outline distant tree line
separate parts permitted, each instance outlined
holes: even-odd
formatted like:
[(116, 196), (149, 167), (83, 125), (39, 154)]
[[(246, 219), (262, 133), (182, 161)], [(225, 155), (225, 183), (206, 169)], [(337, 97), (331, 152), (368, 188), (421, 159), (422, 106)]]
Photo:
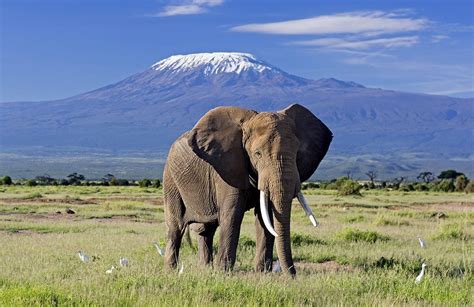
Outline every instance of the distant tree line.
[(310, 182), (303, 184), (302, 189), (310, 189), (317, 188), (331, 190), (337, 190), (339, 195), (360, 195), (361, 189), (369, 190), (374, 189), (397, 190), (406, 192), (415, 191), (453, 192), (459, 192), (474, 193), (474, 180), (469, 180), (465, 174), (452, 170), (443, 171), (436, 177), (430, 172), (421, 172), (417, 177), (417, 181), (409, 182), (406, 177), (398, 177), (391, 180), (380, 181), (376, 181), (377, 175), (376, 171), (370, 171), (366, 173), (369, 181), (357, 181), (352, 179), (349, 172), (345, 173), (349, 175), (327, 181), (322, 181), (318, 183)]
[(98, 180), (86, 179), (84, 175), (75, 172), (66, 176), (66, 178), (53, 178), (47, 174), (35, 177), (34, 179), (22, 179), (13, 181), (10, 176), (4, 176), (0, 178), (0, 185), (14, 185), (37, 186), (134, 186), (158, 188), (162, 185), (160, 179), (151, 179), (131, 180), (118, 178), (111, 174), (106, 174), (103, 178)]
[[(443, 171), (436, 177), (430, 172), (426, 171), (422, 172), (416, 177), (417, 181), (409, 182), (406, 177), (398, 177), (391, 180), (375, 181), (378, 175), (376, 171), (371, 170), (365, 173), (368, 178), (366, 181), (357, 180), (353, 180), (350, 171), (346, 172), (347, 175), (339, 178), (317, 183), (313, 182), (307, 182), (302, 185), (302, 190), (317, 188), (331, 190), (338, 190), (339, 195), (360, 195), (361, 190), (380, 189), (406, 191), (404, 192), (417, 191), (454, 192), (459, 192), (474, 193), (474, 180), (469, 180), (465, 174), (452, 170), (447, 170)], [(87, 180), (84, 175), (75, 172), (68, 175), (64, 178), (54, 178), (46, 174), (38, 176), (33, 179), (22, 179), (13, 181), (10, 176), (4, 176), (0, 178), (0, 185), (53, 186), (133, 186), (158, 188), (162, 185), (160, 179), (151, 179), (131, 180), (118, 178), (112, 174), (107, 174), (102, 178), (98, 180)]]

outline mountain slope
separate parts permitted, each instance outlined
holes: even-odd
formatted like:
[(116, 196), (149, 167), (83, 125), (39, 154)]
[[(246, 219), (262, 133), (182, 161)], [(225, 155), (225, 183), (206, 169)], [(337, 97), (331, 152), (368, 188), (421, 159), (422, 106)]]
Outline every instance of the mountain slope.
[(1, 150), (18, 150), (35, 146), (50, 146), (117, 150), (166, 150), (172, 141), (180, 134), (191, 127), (207, 110), (220, 105), (232, 105), (259, 110), (280, 110), (295, 101), (308, 107), (330, 127), (335, 136), (330, 152), (338, 154), (376, 154), (417, 152), (460, 157), (466, 157), (473, 153), (473, 138), (474, 124), (473, 99), (466, 99), (391, 91), (369, 88), (356, 83), (330, 79), (310, 80), (289, 74), (248, 54), (240, 53), (206, 53), (174, 56), (157, 62), (148, 69), (116, 83), (79, 95), (61, 100), (41, 102), (14, 102), (0, 104)]

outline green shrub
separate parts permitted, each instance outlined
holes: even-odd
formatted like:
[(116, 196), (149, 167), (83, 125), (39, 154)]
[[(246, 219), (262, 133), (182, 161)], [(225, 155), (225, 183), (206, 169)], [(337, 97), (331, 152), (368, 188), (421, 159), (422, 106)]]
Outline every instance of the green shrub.
[(10, 176), (5, 176), (0, 179), (0, 184), (5, 185), (11, 185), (13, 182)]
[(256, 242), (252, 239), (244, 235), (245, 236), (241, 236), (239, 240), (238, 246), (245, 249), (246, 248), (252, 248), (256, 246)]
[(346, 178), (348, 177), (342, 177), (347, 179), (338, 179), (338, 182), (336, 182), (338, 192), (337, 194), (341, 196), (356, 195), (361, 195), (360, 190), (363, 188), (360, 184), (355, 181), (348, 179)]
[(364, 231), (356, 229), (347, 228), (336, 234), (336, 237), (344, 241), (351, 242), (361, 242), (374, 243), (378, 241), (387, 241), (390, 239), (388, 236), (380, 234), (374, 231)]
[(139, 186), (143, 188), (148, 187), (150, 187), (152, 184), (151, 180), (144, 178), (146, 179), (143, 179), (138, 182)]
[(324, 245), (327, 243), (326, 242), (322, 240), (317, 238), (313, 238), (311, 235), (295, 233), (291, 235), (291, 240), (293, 245), (296, 246), (306, 245), (317, 244)]
[(413, 191), (415, 190), (413, 185), (411, 184), (402, 184), (399, 188), (400, 191), (409, 192)]
[(452, 179), (445, 179), (437, 183), (433, 186), (432, 190), (436, 192), (452, 192), (455, 190), (455, 186)]
[(26, 181), (26, 185), (31, 187), (36, 186), (37, 186), (37, 182), (35, 180), (31, 179), (30, 179)]
[(155, 188), (159, 188), (161, 185), (161, 181), (158, 179), (154, 179), (153, 181), (152, 179), (152, 183), (151, 187)]

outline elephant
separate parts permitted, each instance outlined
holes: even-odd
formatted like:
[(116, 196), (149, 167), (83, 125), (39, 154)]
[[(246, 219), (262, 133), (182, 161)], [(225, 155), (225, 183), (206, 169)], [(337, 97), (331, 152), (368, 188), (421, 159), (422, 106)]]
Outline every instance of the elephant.
[[(207, 112), (190, 131), (185, 132), (171, 146), (164, 169), (163, 178), (164, 208), (167, 231), (167, 239), (164, 262), (167, 267), (176, 269), (182, 236), (188, 226), (198, 234), (198, 251), (200, 265), (212, 265), (215, 261), (217, 266), (225, 270), (231, 270), (235, 263), (241, 224), (246, 211), (255, 208), (256, 252), (254, 263), (256, 271), (271, 271), (273, 256), (273, 246), (276, 240), (276, 248), (282, 271), (295, 276), (296, 272), (292, 257), (290, 231), (291, 202), (296, 196), (315, 227), (317, 222), (301, 191), (301, 184), (312, 175), (328, 151), (333, 135), (327, 126), (301, 104), (293, 104), (278, 112), (258, 112), (237, 107), (217, 107)], [(213, 258), (213, 237), (218, 227), (220, 236), (216, 261)]]

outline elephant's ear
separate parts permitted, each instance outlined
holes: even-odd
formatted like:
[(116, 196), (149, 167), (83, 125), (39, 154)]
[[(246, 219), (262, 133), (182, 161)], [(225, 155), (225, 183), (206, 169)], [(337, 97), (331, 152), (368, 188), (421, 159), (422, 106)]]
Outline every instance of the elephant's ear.
[(326, 154), (333, 137), (332, 133), (326, 125), (321, 121), (310, 111), (304, 107), (298, 104), (294, 104), (281, 111), (281, 112), (289, 116), (294, 120), (296, 127), (296, 134), (299, 140), (300, 144), (297, 155), (297, 165), (301, 182), (306, 181), (314, 172)]
[(253, 116), (258, 113), (254, 111), (233, 107), (218, 107), (207, 112), (199, 121), (191, 131), (188, 138), (188, 144), (197, 155), (202, 159), (211, 164), (224, 181), (230, 185), (240, 189), (248, 188), (249, 184), (249, 161), (242, 142), (242, 124)]

